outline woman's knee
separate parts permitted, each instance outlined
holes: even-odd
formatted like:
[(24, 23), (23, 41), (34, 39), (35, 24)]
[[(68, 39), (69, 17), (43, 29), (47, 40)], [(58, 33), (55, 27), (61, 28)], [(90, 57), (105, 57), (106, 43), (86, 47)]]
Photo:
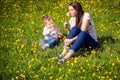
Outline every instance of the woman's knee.
[(81, 31), (79, 27), (78, 26), (76, 26), (74, 27), (69, 31), (77, 32), (80, 32)]
[(72, 28), (69, 33), (67, 37), (69, 39), (70, 39), (78, 35), (80, 32), (81, 31), (79, 27), (76, 26)]

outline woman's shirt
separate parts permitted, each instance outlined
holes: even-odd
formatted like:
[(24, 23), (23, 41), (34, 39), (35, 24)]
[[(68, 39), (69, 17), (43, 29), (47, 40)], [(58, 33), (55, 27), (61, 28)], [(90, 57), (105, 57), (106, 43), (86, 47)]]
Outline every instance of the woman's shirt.
[(47, 27), (45, 25), (43, 32), (43, 36), (44, 34), (45, 39), (48, 39), (46, 40), (56, 38), (57, 39), (61, 37), (62, 35), (62, 34), (56, 25), (52, 31)]
[[(82, 23), (84, 23), (84, 21), (89, 20), (90, 22), (90, 23), (87, 29), (88, 34), (96, 41), (98, 41), (97, 38), (95, 27), (94, 22), (92, 18), (89, 13), (85, 12), (83, 16)], [(70, 29), (75, 26), (76, 26), (76, 18), (75, 17), (71, 17), (69, 22), (71, 27), (70, 28)]]

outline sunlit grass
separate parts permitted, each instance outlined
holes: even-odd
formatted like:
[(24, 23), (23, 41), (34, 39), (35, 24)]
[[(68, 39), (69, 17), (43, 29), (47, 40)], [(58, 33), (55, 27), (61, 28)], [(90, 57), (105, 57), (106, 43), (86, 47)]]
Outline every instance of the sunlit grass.
[(44, 26), (42, 21), (41, 18), (44, 14), (47, 14), (53, 17), (57, 26), (58, 26), (64, 35), (64, 39), (67, 33), (67, 32), (63, 27), (63, 23), (70, 18), (65, 15), (68, 11), (68, 4), (73, 0), (63, 0), (65, 1), (57, 0), (43, 0), (45, 1), (37, 0), (33, 0), (35, 1), (29, 0), (30, 1), (22, 0), (17, 1), (11, 0), (4, 0), (0, 1), (0, 79), (3, 80), (31, 80), (29, 79), (38, 80), (94, 80), (119, 80), (120, 78), (119, 73), (120, 75), (120, 48), (119, 50), (120, 42), (120, 9), (120, 5), (119, 7), (120, 1), (118, 0), (84, 0), (80, 1), (85, 11), (90, 13), (92, 16), (94, 20), (97, 32), (98, 38), (100, 44), (100, 48), (97, 50), (87, 51), (84, 49), (79, 50), (73, 58), (69, 60), (64, 64), (62, 65), (58, 65), (55, 56), (59, 54), (62, 50), (63, 46), (63, 39), (61, 39), (59, 44), (54, 47), (49, 49), (45, 51), (42, 51), (41, 46), (39, 42), (43, 37), (42, 35), (42, 31)]

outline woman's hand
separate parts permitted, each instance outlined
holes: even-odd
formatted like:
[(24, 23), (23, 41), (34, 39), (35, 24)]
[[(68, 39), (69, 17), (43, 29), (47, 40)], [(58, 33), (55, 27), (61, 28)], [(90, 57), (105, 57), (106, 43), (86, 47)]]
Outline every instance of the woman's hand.
[(69, 45), (73, 43), (77, 38), (79, 36), (76, 36), (71, 39), (65, 39), (64, 42), (65, 45)]
[(69, 45), (74, 41), (71, 39), (65, 39), (64, 41), (65, 45)]
[(66, 22), (65, 21), (64, 26), (67, 30), (69, 27), (68, 23)]

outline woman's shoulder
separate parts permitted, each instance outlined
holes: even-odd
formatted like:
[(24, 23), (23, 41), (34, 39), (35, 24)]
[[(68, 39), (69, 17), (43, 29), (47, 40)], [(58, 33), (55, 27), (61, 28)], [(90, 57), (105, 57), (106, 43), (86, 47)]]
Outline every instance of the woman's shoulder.
[(89, 16), (91, 15), (87, 12), (84, 12), (84, 16)]
[(88, 20), (90, 20), (90, 14), (86, 12), (84, 12), (83, 19), (83, 21)]

